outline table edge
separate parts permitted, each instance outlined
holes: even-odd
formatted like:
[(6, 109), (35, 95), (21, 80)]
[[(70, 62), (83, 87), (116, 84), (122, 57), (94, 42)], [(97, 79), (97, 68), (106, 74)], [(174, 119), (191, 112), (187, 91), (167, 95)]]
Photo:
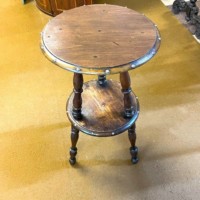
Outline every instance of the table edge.
[(127, 63), (120, 65), (108, 67), (95, 68), (83, 67), (63, 60), (57, 57), (53, 54), (49, 50), (46, 46), (43, 39), (43, 32), (41, 32), (41, 36), (40, 47), (43, 53), (51, 62), (64, 69), (75, 73), (87, 74), (94, 75), (102, 75), (115, 74), (134, 69), (142, 65), (154, 57), (154, 56), (157, 52), (160, 46), (161, 40), (160, 33), (158, 29), (156, 24), (154, 24), (156, 31), (156, 39), (154, 44), (152, 48), (145, 54), (141, 57), (128, 63)]

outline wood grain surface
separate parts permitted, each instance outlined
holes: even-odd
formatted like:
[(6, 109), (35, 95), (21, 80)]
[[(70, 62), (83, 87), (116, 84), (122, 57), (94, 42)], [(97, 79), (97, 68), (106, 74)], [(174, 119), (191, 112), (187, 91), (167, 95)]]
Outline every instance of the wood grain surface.
[(130, 63), (144, 56), (152, 49), (157, 39), (157, 29), (151, 21), (143, 15), (128, 8), (114, 5), (99, 4), (97, 5), (94, 4), (80, 7), (66, 11), (52, 19), (46, 26), (43, 31), (42, 38), (45, 47), (56, 59), (64, 61), (70, 64), (86, 68), (110, 68)]
[(83, 85), (82, 102), (82, 120), (77, 120), (72, 116), (73, 100), (74, 94), (72, 93), (68, 100), (67, 107), (67, 113), (69, 119), (76, 128), (85, 133), (90, 135), (102, 137), (116, 135), (126, 130), (131, 127), (136, 120), (139, 114), (139, 105), (136, 97), (131, 91), (131, 95), (133, 100), (133, 107), (134, 113), (133, 117), (128, 119), (124, 118), (124, 106), (123, 99), (124, 95), (121, 91), (121, 84), (115, 81), (107, 80), (106, 84), (103, 87), (99, 85), (98, 81), (92, 81), (88, 82)]

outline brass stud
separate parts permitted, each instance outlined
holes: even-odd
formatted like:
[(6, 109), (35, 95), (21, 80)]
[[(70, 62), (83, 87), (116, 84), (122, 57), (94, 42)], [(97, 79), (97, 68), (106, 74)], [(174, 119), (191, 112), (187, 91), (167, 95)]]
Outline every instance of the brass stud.
[(133, 64), (132, 63), (131, 68), (135, 68), (136, 66), (137, 65)]
[(110, 74), (110, 70), (108, 69), (106, 70), (105, 71), (106, 74)]

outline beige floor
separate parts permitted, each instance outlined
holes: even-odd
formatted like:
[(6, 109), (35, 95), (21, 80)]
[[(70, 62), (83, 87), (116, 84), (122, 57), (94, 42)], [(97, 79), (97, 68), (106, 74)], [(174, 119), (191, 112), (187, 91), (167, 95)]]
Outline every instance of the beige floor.
[[(35, 6), (34, 1), (22, 6), (20, 0), (7, 0), (0, 3), (0, 89), (0, 200), (74, 200), (78, 199), (87, 200), (179, 200), (200, 200), (200, 194), (200, 100), (200, 46), (164, 5), (158, 0), (124, 0), (122, 4), (144, 13), (158, 25), (162, 36), (162, 45), (158, 54), (147, 64), (135, 70), (130, 72), (132, 79), (132, 87), (140, 99), (141, 113), (137, 123), (137, 129), (138, 137), (137, 144), (140, 150), (140, 162), (136, 165), (130, 165), (129, 142), (126, 133), (110, 138), (96, 138), (81, 134), (78, 145), (79, 152), (77, 157), (78, 161), (76, 167), (71, 167), (68, 163), (68, 150), (70, 146), (70, 125), (65, 114), (65, 103), (68, 96), (71, 92), (72, 84), (72, 74), (57, 67), (50, 63), (42, 54), (39, 47), (40, 33), (43, 27), (48, 21), (50, 17), (40, 12)], [(112, 0), (106, 2), (116, 4), (121, 1)], [(93, 79), (93, 76), (85, 76), (85, 80)], [(118, 76), (110, 76), (114, 79), (118, 79)]]

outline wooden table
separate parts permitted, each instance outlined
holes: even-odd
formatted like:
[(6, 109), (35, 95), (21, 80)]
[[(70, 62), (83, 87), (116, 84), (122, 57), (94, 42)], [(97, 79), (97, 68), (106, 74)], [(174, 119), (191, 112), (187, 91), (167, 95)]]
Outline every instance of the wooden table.
[[(61, 67), (74, 73), (73, 83), (74, 89), (68, 100), (66, 108), (68, 117), (72, 125), (71, 130), (71, 139), (72, 145), (70, 149), (70, 163), (75, 164), (76, 160), (77, 148), (76, 146), (80, 131), (89, 135), (101, 137), (114, 136), (128, 130), (128, 134), (131, 145), (130, 150), (132, 163), (137, 163), (138, 159), (137, 155), (138, 149), (135, 145), (136, 140), (135, 125), (136, 120), (139, 114), (139, 106), (138, 99), (131, 89), (131, 83), (128, 71), (142, 65), (153, 57), (159, 48), (160, 38), (157, 28), (148, 18), (141, 14), (125, 7), (112, 5), (100, 4), (98, 5), (89, 5), (80, 7), (66, 11), (52, 19), (46, 26), (41, 35), (41, 47), (44, 53), (52, 62)], [(83, 83), (83, 74), (89, 74), (98, 75), (98, 79)], [(120, 82), (110, 80), (106, 80), (106, 75), (113, 74), (120, 73)]]

